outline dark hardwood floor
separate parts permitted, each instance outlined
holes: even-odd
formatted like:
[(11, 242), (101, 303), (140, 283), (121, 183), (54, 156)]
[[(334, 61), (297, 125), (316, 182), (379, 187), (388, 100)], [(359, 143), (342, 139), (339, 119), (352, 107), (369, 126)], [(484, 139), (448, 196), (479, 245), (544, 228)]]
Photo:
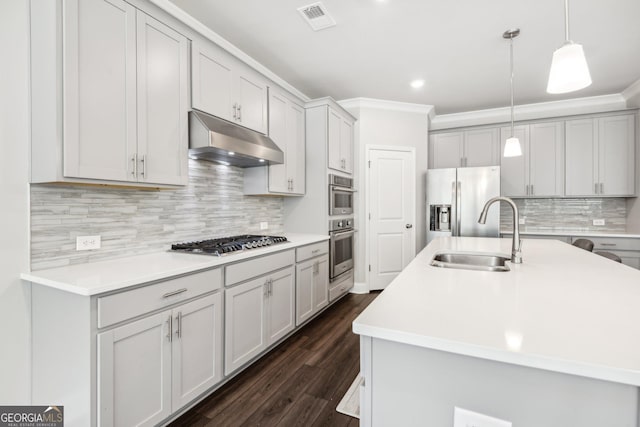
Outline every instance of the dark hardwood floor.
[(351, 332), (351, 323), (379, 293), (364, 295), (349, 294), (342, 299), (247, 369), (172, 423), (171, 427), (186, 426), (303, 426), (352, 427), (360, 425), (357, 419), (338, 413), (335, 409), (359, 371), (359, 337)]

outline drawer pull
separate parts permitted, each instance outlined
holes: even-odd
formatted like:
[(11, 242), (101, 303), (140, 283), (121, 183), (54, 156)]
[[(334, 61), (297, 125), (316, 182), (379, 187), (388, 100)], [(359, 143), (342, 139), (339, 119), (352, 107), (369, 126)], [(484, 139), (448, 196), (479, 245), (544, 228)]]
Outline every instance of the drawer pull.
[(614, 247), (618, 244), (612, 243), (601, 243), (602, 246), (607, 246)]
[(313, 249), (311, 253), (314, 254), (319, 253), (320, 251), (320, 249), (315, 249), (314, 251)]
[(163, 298), (167, 298), (183, 293), (187, 291), (187, 288), (183, 288), (181, 289), (167, 293), (163, 295)]

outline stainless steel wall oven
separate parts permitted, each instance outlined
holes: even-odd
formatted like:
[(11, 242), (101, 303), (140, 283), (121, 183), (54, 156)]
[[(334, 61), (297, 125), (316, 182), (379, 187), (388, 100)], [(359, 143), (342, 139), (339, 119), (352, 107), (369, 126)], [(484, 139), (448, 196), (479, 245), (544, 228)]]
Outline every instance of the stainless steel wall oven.
[(331, 220), (329, 223), (330, 247), (330, 281), (335, 281), (342, 275), (353, 269), (354, 263), (354, 239), (353, 218)]
[(331, 174), (329, 176), (329, 215), (353, 215), (354, 201), (353, 179)]

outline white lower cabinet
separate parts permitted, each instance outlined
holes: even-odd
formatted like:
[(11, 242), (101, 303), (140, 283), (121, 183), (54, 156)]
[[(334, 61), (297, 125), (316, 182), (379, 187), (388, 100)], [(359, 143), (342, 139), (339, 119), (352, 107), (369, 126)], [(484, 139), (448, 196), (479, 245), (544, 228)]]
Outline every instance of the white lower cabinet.
[(296, 269), (296, 325), (300, 325), (323, 308), (328, 305), (328, 287), (329, 283), (328, 270), (328, 255), (324, 255), (319, 257), (313, 258), (297, 264)]
[(102, 333), (98, 334), (98, 352), (99, 426), (112, 426), (155, 425), (217, 383), (222, 380), (222, 299), (220, 291)]
[(259, 354), (269, 346), (274, 343), (294, 329), (294, 268), (290, 266), (283, 269), (261, 275), (248, 281), (225, 290), (225, 375), (229, 375)]

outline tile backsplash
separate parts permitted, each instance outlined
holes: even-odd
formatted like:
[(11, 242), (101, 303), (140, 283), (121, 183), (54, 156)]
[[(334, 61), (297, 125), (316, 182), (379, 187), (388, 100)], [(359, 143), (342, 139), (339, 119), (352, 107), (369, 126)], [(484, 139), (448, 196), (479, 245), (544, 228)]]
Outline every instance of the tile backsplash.
[[(172, 242), (195, 240), (247, 233), (279, 234), (283, 232), (283, 199), (279, 197), (251, 197), (243, 195), (243, 169), (223, 166), (204, 161), (189, 160), (189, 184), (184, 188), (173, 190), (150, 190), (81, 186), (42, 185), (38, 184), (31, 185), (31, 268), (35, 270), (152, 252), (168, 249)], [(76, 251), (76, 236), (101, 235), (102, 245), (98, 250)], [(268, 221), (269, 230), (259, 230), (259, 222)]]
[[(580, 199), (575, 199), (514, 199), (521, 218), (526, 217), (525, 224), (520, 226), (520, 231), (539, 232), (548, 232), (552, 231), (563, 232), (626, 232), (626, 198), (596, 198)], [(512, 231), (512, 212), (507, 204), (501, 202), (501, 231)], [(593, 226), (593, 219), (605, 219), (605, 226)]]

